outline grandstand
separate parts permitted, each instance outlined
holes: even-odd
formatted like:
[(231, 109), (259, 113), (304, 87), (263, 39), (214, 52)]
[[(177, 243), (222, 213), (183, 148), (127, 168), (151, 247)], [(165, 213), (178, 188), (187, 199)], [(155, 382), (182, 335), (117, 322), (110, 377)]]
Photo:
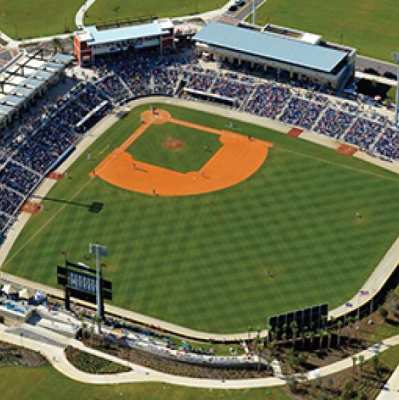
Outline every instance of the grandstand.
[[(40, 54), (18, 56), (2, 69), (2, 90), (0, 108), (3, 124), (10, 125), (3, 129), (0, 139), (0, 188), (2, 195), (0, 206), (0, 232), (5, 234), (18, 214), (20, 207), (46, 175), (74, 150), (74, 146), (92, 126), (117, 105), (142, 96), (161, 95), (215, 102), (227, 107), (263, 117), (274, 119), (291, 126), (313, 131), (350, 144), (370, 154), (391, 162), (399, 160), (399, 131), (387, 114), (361, 105), (362, 97), (355, 102), (335, 97), (335, 91), (328, 85), (301, 77), (283, 77), (275, 71), (269, 69), (265, 72), (263, 67), (251, 67), (244, 63), (205, 63), (199, 57), (194, 47), (172, 48), (161, 54), (156, 46), (139, 51), (130, 49), (96, 57), (92, 60), (94, 78), (80, 83), (54, 101), (46, 98), (36, 111), (24, 110), (29, 101), (41, 93), (45, 93), (50, 84), (56, 81), (71, 60), (70, 56), (56, 55), (44, 60)], [(18, 114), (20, 118), (12, 123), (12, 116)]]
[(112, 106), (112, 100), (92, 84), (80, 82), (55, 100), (46, 96), (38, 97), (46, 94), (50, 86), (56, 84), (65, 69), (72, 59), (69, 55), (57, 54), (47, 58), (38, 53), (30, 54), (24, 53), (19, 55), (2, 69), (0, 104), (3, 111), (3, 125), (0, 138), (0, 239), (12, 224), (25, 201), (46, 176), (74, 150), (75, 145), (86, 131), (105, 115)]
[(41, 50), (31, 54), (23, 51), (0, 69), (0, 128), (5, 126), (12, 122), (13, 117), (19, 114), (27, 106), (30, 101), (46, 92), (49, 86), (57, 82), (66, 68), (73, 60), (73, 56), (62, 54), (57, 54), (49, 58), (45, 56)]

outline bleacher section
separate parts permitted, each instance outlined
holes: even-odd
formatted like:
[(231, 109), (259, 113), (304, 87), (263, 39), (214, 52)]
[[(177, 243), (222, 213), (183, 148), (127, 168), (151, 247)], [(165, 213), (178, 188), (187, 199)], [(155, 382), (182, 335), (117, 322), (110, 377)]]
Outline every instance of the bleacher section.
[(69, 153), (88, 130), (115, 106), (135, 98), (151, 95), (177, 96), (204, 101), (212, 101), (262, 117), (272, 118), (287, 124), (314, 131), (357, 146), (375, 156), (392, 161), (399, 161), (399, 131), (387, 117), (377, 111), (367, 112), (355, 103), (341, 99), (329, 97), (329, 91), (308, 82), (281, 82), (243, 70), (204, 69), (194, 53), (188, 50), (179, 54), (160, 55), (156, 53), (125, 54), (99, 58), (94, 69), (96, 77), (89, 81), (81, 82), (55, 101), (47, 101), (35, 112), (26, 111), (17, 123), (1, 131), (0, 138), (0, 234), (7, 231), (17, 216), (21, 206), (40, 183)]

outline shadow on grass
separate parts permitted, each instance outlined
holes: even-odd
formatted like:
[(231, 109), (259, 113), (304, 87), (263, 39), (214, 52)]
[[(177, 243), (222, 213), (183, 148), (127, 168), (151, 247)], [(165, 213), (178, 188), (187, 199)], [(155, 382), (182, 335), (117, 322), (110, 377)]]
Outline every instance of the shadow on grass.
[(36, 195), (35, 195), (31, 197), (36, 198), (42, 200), (48, 201), (65, 204), (72, 206), (87, 208), (88, 211), (92, 213), (100, 213), (104, 207), (104, 203), (95, 201), (91, 203), (90, 204), (67, 200), (54, 198), (50, 197), (44, 197)]

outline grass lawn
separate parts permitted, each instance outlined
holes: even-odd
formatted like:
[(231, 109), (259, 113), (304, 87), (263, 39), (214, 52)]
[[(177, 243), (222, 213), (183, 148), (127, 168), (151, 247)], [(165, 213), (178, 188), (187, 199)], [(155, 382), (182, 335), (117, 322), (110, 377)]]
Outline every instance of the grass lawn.
[(397, 26), (398, 6), (397, 0), (334, 0), (330, 1), (308, 0), (293, 1), (289, 0), (269, 0), (257, 11), (257, 24), (271, 23), (295, 28), (323, 35), (325, 39), (339, 43), (343, 43), (357, 48), (360, 54), (382, 59), (392, 62), (392, 53), (398, 48), (399, 38), (399, 30)]
[[(343, 303), (359, 289), (396, 238), (399, 231), (394, 215), (399, 214), (399, 177), (358, 160), (340, 155), (328, 149), (256, 126), (235, 122), (235, 130), (274, 142), (265, 165), (247, 181), (226, 190), (198, 196), (173, 198), (153, 197), (121, 190), (100, 180), (89, 177), (89, 172), (113, 149), (124, 141), (140, 123), (142, 107), (134, 110), (106, 133), (90, 148), (91, 158), (83, 154), (70, 170), (67, 178), (59, 182), (48, 197), (72, 202), (44, 201), (44, 211), (33, 217), (16, 242), (4, 266), (5, 271), (44, 283), (56, 285), (56, 264), (63, 261), (62, 251), (67, 251), (70, 259), (93, 263), (87, 254), (88, 243), (95, 241), (107, 245), (111, 254), (106, 259), (105, 275), (113, 281), (114, 304), (193, 328), (218, 332), (231, 332), (264, 327), (266, 317), (276, 313), (320, 303), (328, 302), (332, 308)], [(163, 105), (155, 105), (170, 111), (174, 117), (221, 129), (227, 127), (228, 119), (191, 110)], [(96, 215), (86, 209), (94, 200), (104, 203), (104, 209)]]
[(162, 125), (152, 125), (132, 144), (128, 150), (134, 156), (136, 160), (179, 171), (184, 173), (187, 172), (200, 170), (203, 165), (212, 157), (221, 146), (218, 135), (216, 135), (178, 125), (169, 123)]
[(171, 400), (240, 400), (244, 399), (251, 400), (291, 400), (281, 389), (228, 390), (211, 390), (193, 389), (161, 384), (131, 384), (102, 386), (77, 383), (63, 376), (47, 365), (46, 367), (33, 368), (13, 367), (0, 368), (0, 391), (2, 400), (50, 400), (54, 399), (61, 400), (79, 399), (100, 400)]
[(121, 19), (129, 19), (154, 17), (172, 17), (189, 15), (212, 10), (222, 7), (226, 2), (226, 0), (171, 0), (164, 2), (157, 0), (146, 0), (145, 2), (118, 0), (97, 0), (95, 4), (91, 7), (86, 15), (85, 24), (91, 24), (114, 21)]
[(69, 0), (61, 3), (55, 0), (0, 0), (0, 30), (15, 39), (22, 39), (41, 36), (46, 36), (74, 31), (76, 28), (74, 21), (75, 14), (85, 0)]

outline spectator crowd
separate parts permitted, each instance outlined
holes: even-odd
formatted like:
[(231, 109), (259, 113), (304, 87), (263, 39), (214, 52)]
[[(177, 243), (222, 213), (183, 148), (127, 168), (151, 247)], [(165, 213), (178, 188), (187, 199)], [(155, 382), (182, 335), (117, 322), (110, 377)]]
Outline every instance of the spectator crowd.
[(261, 117), (270, 118), (352, 144), (373, 155), (392, 161), (399, 160), (399, 131), (385, 115), (361, 103), (330, 96), (332, 91), (310, 82), (292, 81), (287, 78), (262, 76), (262, 71), (250, 71), (242, 66), (223, 64), (221, 68), (205, 68), (193, 51), (187, 49), (181, 52), (161, 55), (156, 52), (147, 52), (139, 54), (115, 54), (98, 58), (94, 68), (95, 78), (79, 83), (55, 101), (42, 101), (39, 111), (27, 111), (18, 122), (3, 131), (0, 137), (0, 234), (10, 227), (23, 203), (47, 174), (65, 158), (87, 131), (116, 105), (142, 96), (161, 95), (197, 99), (194, 93), (200, 93), (202, 99), (216, 102), (218, 98), (231, 99), (229, 106)]

